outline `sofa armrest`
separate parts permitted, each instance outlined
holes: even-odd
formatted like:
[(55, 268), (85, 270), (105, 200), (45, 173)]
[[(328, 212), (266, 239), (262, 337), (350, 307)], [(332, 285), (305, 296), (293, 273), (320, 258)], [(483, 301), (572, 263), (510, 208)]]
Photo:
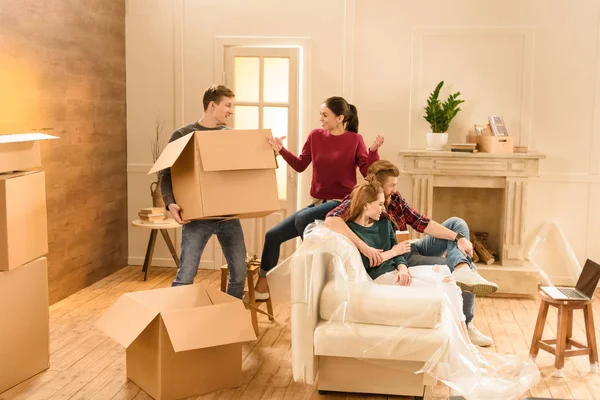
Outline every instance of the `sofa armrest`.
[(320, 295), (327, 277), (327, 268), (332, 256), (326, 252), (316, 252), (311, 254), (293, 256), (291, 272), (291, 295), (292, 361), (293, 377), (296, 382), (314, 383), (318, 372), (317, 358), (314, 354), (314, 330), (319, 319), (319, 307)]

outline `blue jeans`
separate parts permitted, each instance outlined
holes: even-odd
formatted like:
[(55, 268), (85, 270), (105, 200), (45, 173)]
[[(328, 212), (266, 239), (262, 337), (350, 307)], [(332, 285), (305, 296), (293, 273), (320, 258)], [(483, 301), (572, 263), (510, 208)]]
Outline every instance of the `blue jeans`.
[[(430, 236), (425, 236), (411, 246), (411, 250), (405, 257), (409, 267), (419, 265), (431, 265), (436, 264), (447, 265), (452, 272), (456, 265), (464, 262), (468, 264), (470, 268), (476, 269), (474, 264), (467, 259), (457, 247), (453, 241), (434, 238)], [(459, 232), (463, 234), (468, 241), (470, 237), (469, 229), (465, 221), (457, 217), (453, 217), (441, 223), (443, 226), (455, 232)], [(467, 325), (471, 322), (474, 316), (474, 311), (475, 295), (467, 292), (463, 292), (463, 311), (465, 315)], [(443, 254), (447, 251), (447, 256), (443, 258)]]
[(317, 206), (311, 205), (293, 213), (267, 232), (265, 236), (265, 242), (261, 258), (261, 265), (258, 276), (265, 277), (268, 272), (277, 265), (280, 254), (280, 247), (282, 243), (299, 236), (303, 238), (305, 228), (311, 223), (318, 219), (325, 219), (326, 215), (341, 203), (335, 200), (329, 200)]
[(227, 291), (229, 295), (242, 299), (247, 272), (246, 261), (246, 250), (242, 228), (239, 219), (230, 220), (200, 220), (192, 221), (182, 226), (182, 238), (180, 264), (175, 279), (171, 286), (176, 286), (193, 284), (204, 248), (213, 234), (217, 236), (228, 265), (229, 277)]

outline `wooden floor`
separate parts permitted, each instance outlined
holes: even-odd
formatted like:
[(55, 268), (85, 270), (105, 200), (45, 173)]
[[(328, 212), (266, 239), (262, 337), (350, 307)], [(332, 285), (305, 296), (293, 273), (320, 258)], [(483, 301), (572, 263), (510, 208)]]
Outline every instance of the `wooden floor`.
[[(125, 350), (95, 328), (94, 323), (104, 309), (125, 292), (164, 287), (170, 285), (176, 271), (172, 268), (151, 268), (147, 282), (142, 281), (141, 267), (127, 267), (50, 307), (50, 369), (1, 394), (0, 400), (83, 399), (103, 400), (112, 399), (151, 399), (125, 376)], [(289, 304), (275, 305), (276, 323), (271, 323), (264, 317), (259, 321), (260, 334), (257, 341), (244, 346), (243, 364), (244, 378), (242, 387), (189, 399), (355, 399), (410, 399), (410, 397), (392, 396), (370, 396), (346, 394), (319, 396), (315, 387), (293, 382), (291, 369), (290, 310)], [(475, 324), (481, 331), (494, 337), (495, 345), (492, 349), (504, 353), (527, 354), (535, 323), (539, 302), (533, 299), (477, 298)], [(589, 373), (588, 359), (584, 356), (567, 359), (564, 379), (553, 378), (553, 357), (542, 350), (537, 360), (543, 377), (542, 381), (525, 396), (548, 397), (566, 399), (600, 399), (600, 376)], [(218, 271), (201, 270), (196, 279), (218, 289), (220, 276)], [(583, 318), (580, 312), (574, 316), (574, 338), (584, 342)], [(548, 318), (545, 337), (555, 334), (557, 319), (556, 310), (551, 308)], [(434, 390), (434, 399), (446, 399), (450, 391), (439, 383)], [(594, 305), (596, 328), (600, 327), (600, 302)]]

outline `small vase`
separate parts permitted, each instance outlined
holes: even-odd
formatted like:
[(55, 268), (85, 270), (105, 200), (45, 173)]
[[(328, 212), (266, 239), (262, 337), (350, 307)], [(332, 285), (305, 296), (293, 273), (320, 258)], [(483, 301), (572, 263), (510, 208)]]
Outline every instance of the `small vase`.
[(165, 204), (162, 197), (162, 194), (159, 181), (156, 181), (151, 183), (150, 187), (153, 204), (153, 207), (161, 208), (165, 208)]
[(448, 142), (448, 133), (436, 133), (428, 132), (426, 136), (427, 142), (427, 150), (434, 150), (439, 151), (444, 149)]

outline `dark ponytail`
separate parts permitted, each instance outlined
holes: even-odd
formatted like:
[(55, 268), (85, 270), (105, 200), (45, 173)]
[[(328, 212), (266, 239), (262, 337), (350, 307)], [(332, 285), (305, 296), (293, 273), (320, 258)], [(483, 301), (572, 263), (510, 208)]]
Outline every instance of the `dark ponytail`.
[(343, 121), (344, 129), (347, 131), (358, 133), (359, 125), (359, 121), (356, 108), (354, 105), (350, 104), (342, 97), (335, 96), (329, 98), (325, 100), (324, 104), (337, 116), (344, 115), (344, 123)]
[(356, 107), (352, 104), (348, 104), (349, 108), (349, 112), (344, 121), (345, 125), (345, 129), (348, 131), (358, 133), (359, 125), (359, 121)]

